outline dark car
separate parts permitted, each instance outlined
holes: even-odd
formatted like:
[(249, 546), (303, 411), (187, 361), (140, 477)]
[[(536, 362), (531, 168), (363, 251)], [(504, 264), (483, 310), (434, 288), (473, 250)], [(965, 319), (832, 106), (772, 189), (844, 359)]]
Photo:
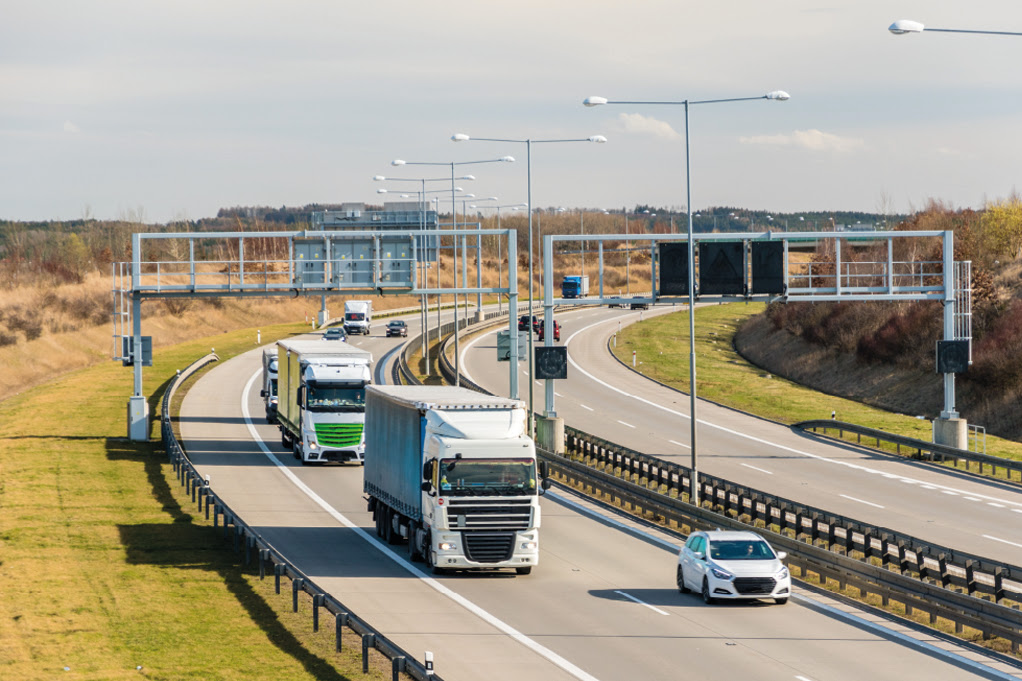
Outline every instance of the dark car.
[(630, 305), (630, 309), (648, 309), (649, 305), (645, 302), (632, 302)]
[(323, 334), (322, 339), (325, 340), (333, 340), (346, 341), (346, 334), (342, 327), (331, 327)]
[[(553, 336), (555, 341), (560, 341), (560, 334), (561, 330), (560, 325), (558, 321), (554, 320), (553, 322), (554, 330)], [(539, 341), (544, 341), (544, 331), (545, 325), (540, 324), (537, 332)]]
[[(518, 330), (529, 330), (529, 315), (523, 315), (519, 318), (518, 325)], [(532, 321), (533, 331), (539, 322), (537, 315), (532, 315)]]
[(610, 296), (611, 302), (608, 303), (608, 308), (622, 308), (626, 305), (621, 301), (621, 296), (614, 295), (616, 296)]
[(388, 323), (386, 327), (386, 337), (396, 336), (407, 337), (408, 333), (408, 328), (405, 321), (400, 320), (393, 320)]

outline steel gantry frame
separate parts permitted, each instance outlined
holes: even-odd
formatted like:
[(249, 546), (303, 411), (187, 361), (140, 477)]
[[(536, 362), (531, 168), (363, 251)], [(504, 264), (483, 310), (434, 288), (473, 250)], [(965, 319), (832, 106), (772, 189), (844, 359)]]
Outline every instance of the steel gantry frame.
[[(954, 262), (953, 231), (864, 231), (860, 232), (804, 232), (710, 233), (693, 235), (691, 249), (701, 242), (743, 242), (743, 277), (746, 282), (750, 281), (749, 243), (780, 241), (783, 245), (783, 292), (779, 294), (751, 294), (748, 285), (745, 293), (727, 295), (694, 295), (695, 302), (729, 302), (755, 300), (794, 302), (879, 301), (939, 301), (943, 307), (943, 340), (971, 340), (971, 313), (970, 262)], [(670, 242), (688, 242), (688, 234), (545, 235), (543, 244), (544, 320), (544, 346), (553, 346), (553, 306), (646, 303), (691, 304), (689, 296), (663, 296), (658, 290), (658, 245)], [(606, 242), (649, 243), (651, 292), (648, 296), (604, 298), (604, 246)], [(554, 296), (553, 265), (555, 243), (584, 241), (598, 243), (598, 297), (563, 299)], [(941, 260), (895, 260), (894, 241), (915, 239), (941, 239)], [(944, 409), (934, 424), (934, 438), (938, 440), (938, 421), (961, 433), (966, 433), (965, 423), (955, 408), (955, 373), (943, 373)], [(789, 245), (798, 242), (833, 243), (833, 260), (820, 263), (793, 263), (789, 256)], [(842, 257), (842, 242), (853, 244), (886, 243), (886, 254), (882, 260), (867, 262)], [(553, 379), (545, 379), (544, 418), (557, 419)], [(697, 281), (698, 260), (694, 259), (688, 274), (690, 283)], [(692, 453), (692, 474), (697, 475), (697, 453), (693, 436)], [(695, 391), (693, 380), (691, 388), (694, 413)], [(690, 366), (690, 375), (695, 376), (695, 366)], [(694, 435), (695, 421), (693, 417), (691, 425)]]
[[(445, 229), (394, 230), (394, 229), (347, 231), (323, 230), (240, 232), (135, 233), (132, 237), (132, 262), (116, 263), (112, 266), (114, 347), (112, 357), (134, 367), (133, 393), (128, 404), (128, 437), (135, 442), (149, 438), (149, 411), (142, 384), (142, 300), (151, 299), (229, 298), (314, 295), (450, 295), (487, 294), (508, 297), (510, 347), (509, 386), (510, 397), (518, 398), (517, 269), (517, 234), (515, 230)], [(505, 239), (509, 263), (506, 280), (493, 287), (459, 285), (431, 287), (417, 275), (418, 266), (432, 247), (422, 248), (435, 238), (438, 250), (463, 250), (461, 256), (464, 261), (469, 237), (493, 236)], [(246, 256), (246, 245), (268, 240), (284, 240), (276, 244), (281, 251), (286, 244), (286, 259)], [(210, 252), (214, 257), (199, 257)], [(449, 238), (451, 246), (442, 246)]]

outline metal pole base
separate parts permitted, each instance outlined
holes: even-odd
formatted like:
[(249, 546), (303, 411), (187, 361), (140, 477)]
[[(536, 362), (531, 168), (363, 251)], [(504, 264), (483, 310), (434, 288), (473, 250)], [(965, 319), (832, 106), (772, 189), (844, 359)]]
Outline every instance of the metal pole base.
[(950, 418), (940, 417), (933, 421), (933, 443), (954, 447), (965, 450), (968, 450), (968, 427), (967, 420), (962, 418)]
[(145, 442), (149, 440), (150, 431), (149, 414), (149, 406), (145, 397), (141, 396), (131, 396), (127, 408), (127, 413), (128, 435), (130, 441), (137, 442)]

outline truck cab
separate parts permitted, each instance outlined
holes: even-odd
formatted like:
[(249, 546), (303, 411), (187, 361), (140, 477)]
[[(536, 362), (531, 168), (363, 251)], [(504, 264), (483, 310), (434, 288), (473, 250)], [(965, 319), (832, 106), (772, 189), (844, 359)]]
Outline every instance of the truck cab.
[(301, 408), (301, 443), (295, 442), (295, 454), (305, 462), (363, 462), (365, 449), (364, 439), (365, 389), (372, 379), (368, 365), (363, 364), (335, 366), (329, 365), (310, 364), (304, 368), (302, 385), (298, 395)]

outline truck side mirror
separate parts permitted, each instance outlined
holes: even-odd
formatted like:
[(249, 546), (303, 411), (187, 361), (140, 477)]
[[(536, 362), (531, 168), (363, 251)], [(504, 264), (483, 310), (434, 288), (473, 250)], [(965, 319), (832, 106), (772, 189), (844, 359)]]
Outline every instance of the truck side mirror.
[(552, 480), (549, 478), (543, 478), (541, 482), (541, 487), (544, 491), (549, 489), (550, 488), (552, 484)]
[(421, 491), (428, 493), (432, 492), (432, 483), (428, 481), (423, 481), (420, 487)]
[(305, 385), (299, 385), (297, 389), (296, 396), (297, 403), (300, 404), (303, 402)]
[(423, 479), (428, 481), (432, 479), (433, 476), (434, 464), (435, 459), (431, 459), (424, 463), (423, 468)]
[(261, 390), (260, 393), (260, 397), (266, 397), (266, 392), (265, 390)]

